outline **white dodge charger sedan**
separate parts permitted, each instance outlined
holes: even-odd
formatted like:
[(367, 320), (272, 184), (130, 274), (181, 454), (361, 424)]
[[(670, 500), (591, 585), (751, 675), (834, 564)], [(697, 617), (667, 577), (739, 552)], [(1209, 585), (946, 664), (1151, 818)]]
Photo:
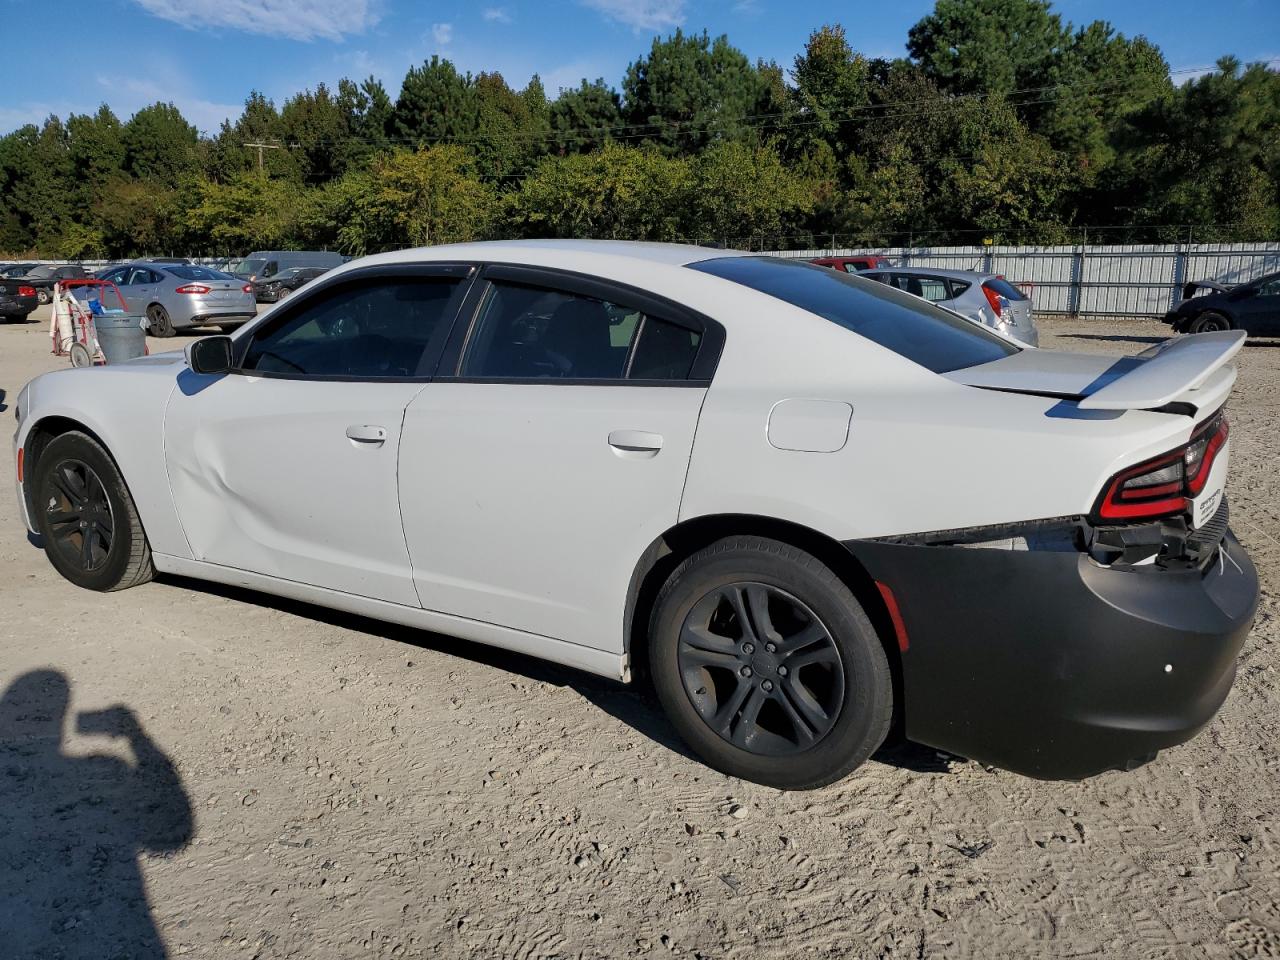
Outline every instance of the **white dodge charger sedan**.
[(335, 270), (235, 333), (122, 365), (47, 373), (26, 386), (17, 400), (17, 489), (27, 523), (59, 573), (83, 588), (110, 590), (142, 584), (159, 571), (232, 584), (508, 648), (627, 682), (644, 667), (674, 727), (710, 765), (779, 788), (812, 788), (845, 776), (897, 729), (912, 740), (1041, 778), (1077, 778), (1138, 763), (1195, 735), (1227, 697), (1258, 600), (1256, 570), (1227, 527), (1228, 399), (1242, 332), (1184, 336), (1125, 360), (1030, 349), (888, 286), (802, 262), (683, 246), (549, 240), (447, 246), (372, 256)]

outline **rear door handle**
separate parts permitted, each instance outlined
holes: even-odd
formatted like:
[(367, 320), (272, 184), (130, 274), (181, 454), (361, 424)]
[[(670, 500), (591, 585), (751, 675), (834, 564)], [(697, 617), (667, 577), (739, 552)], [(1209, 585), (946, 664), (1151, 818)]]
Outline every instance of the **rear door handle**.
[(350, 425), (345, 432), (346, 437), (357, 443), (379, 445), (385, 443), (387, 436), (387, 431), (385, 427), (374, 425)]
[(656, 454), (663, 446), (663, 437), (659, 434), (636, 430), (615, 430), (608, 435), (608, 442), (616, 451), (626, 453), (643, 453)]

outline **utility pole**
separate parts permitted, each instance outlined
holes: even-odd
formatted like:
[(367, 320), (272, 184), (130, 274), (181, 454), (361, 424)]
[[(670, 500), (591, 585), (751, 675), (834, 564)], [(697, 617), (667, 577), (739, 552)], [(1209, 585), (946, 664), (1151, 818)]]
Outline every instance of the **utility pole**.
[(282, 149), (281, 144), (273, 144), (259, 142), (255, 143), (244, 143), (243, 146), (257, 149), (257, 166), (260, 173), (264, 168), (264, 150), (271, 149)]

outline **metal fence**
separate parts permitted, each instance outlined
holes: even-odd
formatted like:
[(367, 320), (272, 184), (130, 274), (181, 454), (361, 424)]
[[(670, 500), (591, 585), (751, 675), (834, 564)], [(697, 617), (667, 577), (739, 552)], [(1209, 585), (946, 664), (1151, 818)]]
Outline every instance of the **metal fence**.
[(1230, 284), (1248, 281), (1262, 275), (1280, 271), (1280, 243), (1274, 244), (1182, 244), (1103, 246), (986, 246), (923, 248), (836, 249), (776, 251), (777, 256), (801, 258), (871, 254), (887, 257), (895, 266), (979, 271), (1001, 274), (1030, 293), (1039, 312), (1107, 316), (1159, 316), (1180, 300), (1182, 285), (1191, 280), (1213, 279)]

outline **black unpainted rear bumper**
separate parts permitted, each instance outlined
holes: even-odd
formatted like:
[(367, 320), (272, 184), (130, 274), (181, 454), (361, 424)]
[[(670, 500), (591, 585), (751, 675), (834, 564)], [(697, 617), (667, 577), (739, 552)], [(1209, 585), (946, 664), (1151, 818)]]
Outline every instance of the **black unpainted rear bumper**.
[(876, 580), (890, 587), (899, 605), (909, 644), (901, 654), (906, 734), (911, 740), (1041, 779), (1080, 779), (1110, 769), (1131, 767), (1193, 737), (1214, 715), (1227, 696), (1235, 676), (1236, 661), (1259, 602), (1257, 573), (1239, 542), (1228, 531), (1221, 554), (1203, 569), (1100, 566), (1083, 553), (896, 544), (856, 540), (846, 544)]

